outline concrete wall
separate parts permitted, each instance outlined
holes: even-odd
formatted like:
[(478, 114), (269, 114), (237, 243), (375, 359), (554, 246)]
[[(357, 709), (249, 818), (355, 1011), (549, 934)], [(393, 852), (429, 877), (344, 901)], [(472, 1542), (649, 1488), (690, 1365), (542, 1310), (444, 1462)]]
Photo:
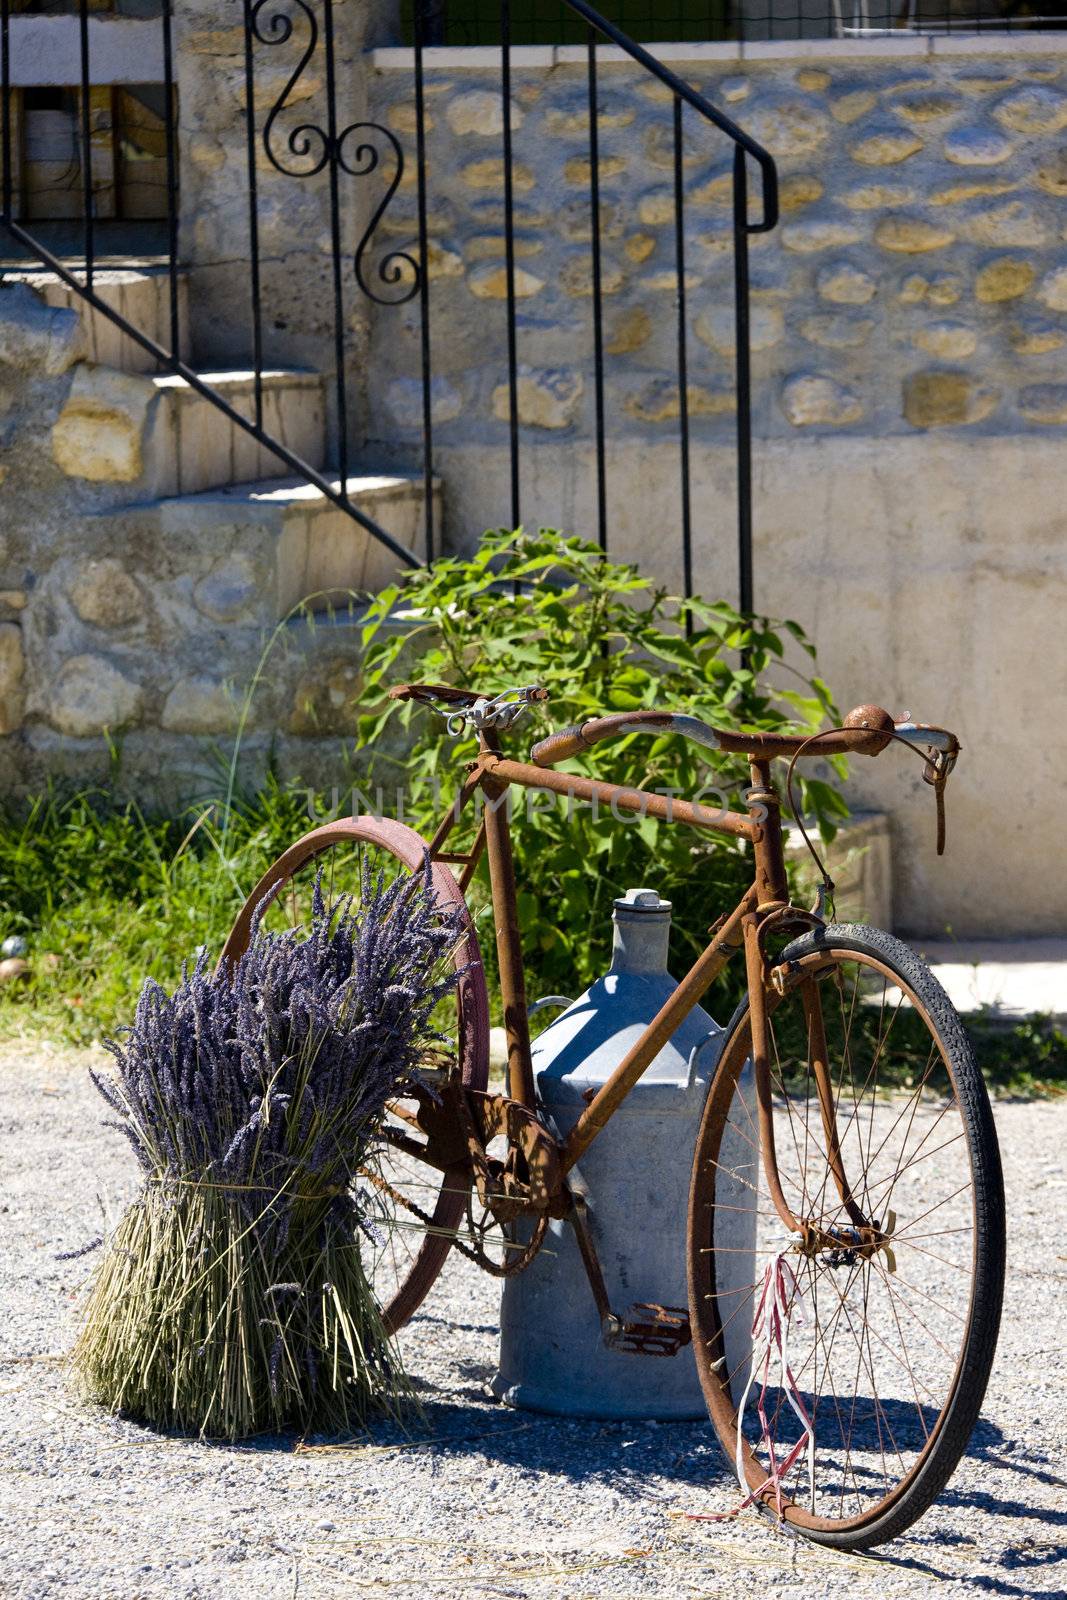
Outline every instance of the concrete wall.
[[(897, 922), (920, 932), (1061, 932), (1067, 919), (1067, 869), (1052, 811), (1036, 817), (1032, 795), (1055, 795), (1067, 771), (1064, 735), (1067, 451), (1067, 45), (1058, 36), (663, 47), (671, 65), (766, 144), (781, 164), (783, 225), (752, 246), (757, 605), (799, 619), (819, 644), (821, 668), (844, 706), (867, 700), (958, 728), (966, 750), (949, 790), (949, 856), (934, 858), (932, 796), (904, 751), (855, 765), (854, 797), (893, 816)], [(681, 578), (669, 106), (656, 85), (608, 57), (600, 72), (611, 550), (673, 584)], [(516, 52), (514, 104), (519, 261), (523, 519), (590, 533), (595, 528), (584, 61), (576, 50)], [(448, 52), (430, 60), (436, 458), (446, 489), (451, 541), (468, 549), (508, 506), (500, 199), (484, 187), (500, 147), (492, 52)], [(686, 115), (687, 256), (696, 588), (709, 595), (736, 596), (728, 152), (721, 138)], [(407, 312), (378, 314), (371, 343), (372, 416), (383, 440), (414, 439), (415, 318)], [(397, 126), (411, 95), (407, 52), (379, 51), (372, 104)], [(404, 208), (395, 206), (388, 230), (404, 235)]]

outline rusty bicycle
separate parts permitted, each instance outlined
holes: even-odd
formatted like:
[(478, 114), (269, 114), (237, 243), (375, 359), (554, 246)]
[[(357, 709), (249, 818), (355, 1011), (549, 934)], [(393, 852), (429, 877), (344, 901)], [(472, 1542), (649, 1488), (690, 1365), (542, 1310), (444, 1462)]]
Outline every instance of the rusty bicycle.
[[(859, 706), (838, 728), (810, 736), (718, 730), (684, 713), (646, 710), (601, 716), (543, 738), (527, 763), (505, 755), (502, 741), (527, 709), (548, 697), (535, 687), (488, 695), (448, 686), (410, 684), (391, 690), (479, 731), (479, 752), (431, 840), (395, 820), (360, 815), (315, 828), (277, 859), (248, 897), (222, 953), (232, 960), (245, 949), (258, 916), (298, 926), (309, 916), (312, 892), (359, 895), (364, 865), (394, 875), (429, 869), (438, 899), (461, 916), (452, 1047), (390, 1108), (382, 1137), (386, 1160), (366, 1174), (381, 1213), (380, 1243), (368, 1244), (368, 1268), (388, 1329), (399, 1330), (418, 1308), (454, 1248), (499, 1277), (522, 1271), (539, 1251), (550, 1218), (572, 1222), (606, 1343), (671, 1359), (691, 1343), (711, 1422), (750, 1502), (816, 1543), (865, 1550), (900, 1534), (932, 1503), (958, 1465), (980, 1411), (997, 1339), (1004, 1276), (1005, 1222), (1000, 1162), (990, 1104), (966, 1034), (946, 995), (919, 957), (885, 931), (829, 920), (823, 900), (810, 910), (790, 900), (779, 798), (770, 763), (836, 754), (877, 756), (894, 742), (917, 748), (937, 797), (939, 853), (944, 846), (944, 788), (961, 747), (951, 732)], [(752, 883), (738, 905), (709, 922), (709, 944), (563, 1138), (537, 1104), (507, 800), (514, 790), (535, 789), (590, 803), (726, 835), (751, 849)], [(612, 1306), (598, 1260), (577, 1163), (732, 955), (743, 958), (747, 992), (726, 1026), (694, 1149), (687, 1224), (688, 1308)], [(747, 810), (713, 812), (695, 803), (556, 770), (557, 765), (610, 738), (667, 733), (749, 761)], [(489, 1087), (487, 984), (466, 894), (482, 857), (487, 857), (508, 1057), (503, 1089)], [(753, 1274), (743, 1284), (724, 1268), (734, 1213), (744, 1207), (754, 1215)], [(751, 1326), (764, 1359), (730, 1360), (730, 1328), (740, 1319)], [(907, 1039), (907, 1074), (888, 1071), (900, 1038)]]

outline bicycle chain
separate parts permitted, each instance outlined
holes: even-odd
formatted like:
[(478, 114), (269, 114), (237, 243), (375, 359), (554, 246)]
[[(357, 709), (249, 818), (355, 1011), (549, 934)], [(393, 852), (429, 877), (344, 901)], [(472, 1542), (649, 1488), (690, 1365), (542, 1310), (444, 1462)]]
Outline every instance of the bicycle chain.
[[(525, 1248), (518, 1256), (504, 1264), (495, 1263), (483, 1252), (463, 1242), (455, 1231), (451, 1235), (453, 1247), (483, 1270), (494, 1276), (503, 1278), (515, 1275), (532, 1261), (540, 1248), (547, 1230), (548, 1218), (543, 1215), (538, 1217), (531, 1239)], [(360, 1176), (366, 1177), (373, 1185), (411, 1213), (428, 1228), (435, 1226), (433, 1217), (391, 1185), (380, 1175), (362, 1169)], [(468, 1194), (468, 1218), (473, 1229), (477, 1227), (470, 1213), (472, 1189)], [(448, 1230), (439, 1230), (443, 1235)]]

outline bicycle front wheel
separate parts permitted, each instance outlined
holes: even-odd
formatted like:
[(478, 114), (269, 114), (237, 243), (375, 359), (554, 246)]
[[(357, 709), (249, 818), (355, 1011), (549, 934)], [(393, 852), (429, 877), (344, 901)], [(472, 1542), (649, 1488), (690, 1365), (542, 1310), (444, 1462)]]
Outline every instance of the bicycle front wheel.
[[(915, 954), (884, 932), (856, 925), (833, 925), (792, 942), (779, 958), (783, 993), (768, 996), (768, 1048), (772, 1093), (770, 1112), (782, 1195), (803, 1232), (791, 1235), (774, 1205), (760, 1153), (747, 1001), (732, 1018), (695, 1151), (689, 1222), (690, 1307), (697, 1363), (713, 1426), (755, 1503), (816, 1542), (846, 1549), (867, 1549), (902, 1533), (937, 1497), (961, 1458), (979, 1413), (994, 1354), (1003, 1288), (1005, 1228), (1001, 1167), (989, 1100), (965, 1032), (942, 987)], [(766, 1290), (765, 1313), (778, 1293), (781, 1314), (748, 1337)]]

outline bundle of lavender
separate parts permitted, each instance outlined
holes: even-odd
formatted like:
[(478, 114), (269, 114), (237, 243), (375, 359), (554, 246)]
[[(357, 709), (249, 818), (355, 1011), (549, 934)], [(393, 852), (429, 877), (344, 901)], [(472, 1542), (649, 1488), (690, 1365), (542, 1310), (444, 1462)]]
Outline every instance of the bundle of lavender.
[(349, 1431), (376, 1410), (393, 1408), (407, 1391), (395, 1349), (383, 1330), (361, 1251), (373, 1229), (357, 1174), (371, 1162), (386, 1102), (410, 1084), (427, 1049), (439, 1041), (431, 1013), (454, 983), (455, 923), (434, 902), (428, 871), (387, 886), (365, 873), (360, 896), (326, 907), (317, 884), (310, 928), (278, 934), (258, 929), (244, 958), (211, 976), (202, 955), (171, 996), (154, 983), (145, 984), (132, 1027), (110, 1046), (118, 1072), (93, 1078), (136, 1152), (146, 1183), (112, 1236), (91, 1288), (74, 1360), (82, 1385), (98, 1401), (155, 1425), (229, 1439), (292, 1426)]

